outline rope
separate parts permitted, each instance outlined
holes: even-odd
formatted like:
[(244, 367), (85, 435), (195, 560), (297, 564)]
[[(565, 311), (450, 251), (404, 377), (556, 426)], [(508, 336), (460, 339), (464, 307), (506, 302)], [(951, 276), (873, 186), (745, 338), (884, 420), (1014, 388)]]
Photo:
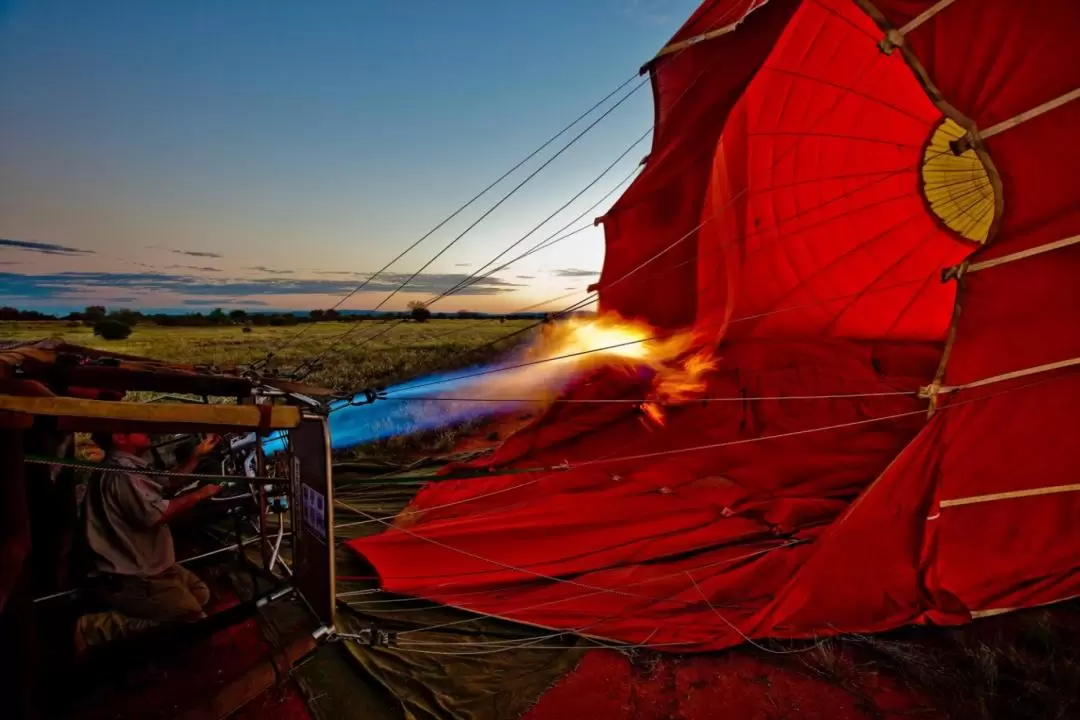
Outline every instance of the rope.
[(401, 646), (414, 647), (433, 646), (437, 647), (450, 645), (489, 646), (515, 647), (527, 642), (537, 642), (555, 639), (573, 634), (573, 631), (563, 631), (540, 636), (507, 638), (492, 640), (481, 640), (458, 643), (449, 643), (445, 641), (406, 640), (398, 644)]
[[(767, 0), (753, 3), (739, 19), (729, 24), (703, 32), (681, 41), (669, 44), (663, 47), (649, 63), (649, 65), (668, 55), (680, 53), (688, 48), (703, 42), (731, 33), (741, 25), (752, 12), (766, 4)], [(735, 11), (739, 7), (736, 3), (717, 22), (716, 24), (726, 21)]]
[(242, 482), (255, 481), (268, 484), (288, 484), (280, 478), (257, 476), (232, 476), (215, 474), (193, 473), (181, 473), (173, 471), (124, 467), (105, 465), (86, 461), (51, 458), (33, 455), (28, 455), (23, 459), (26, 464), (42, 465), (78, 469), (87, 469), (107, 473), (131, 474), (205, 480), (212, 480), (234, 482)]
[(1080, 484), (1068, 484), (1064, 485), (1048, 486), (1023, 490), (1010, 491), (942, 500), (937, 504), (940, 509), (1011, 499), (1075, 492), (1080, 491)]
[(1011, 129), (1023, 123), (1047, 113), (1075, 100), (1080, 98), (1080, 87), (1065, 94), (999, 123), (985, 130), (980, 132), (981, 138), (986, 139)]
[(383, 398), (388, 400), (407, 401), (413, 400), (431, 402), (513, 403), (559, 404), (641, 404), (645, 403), (667, 407), (674, 407), (699, 403), (730, 402), (804, 401), (906, 396), (915, 397), (920, 393), (917, 389), (913, 391), (899, 391), (864, 393), (850, 393), (811, 395), (769, 396), (696, 397), (678, 401), (652, 400), (647, 398), (623, 399), (582, 399), (560, 398), (549, 399), (527, 398), (474, 398), (447, 396), (401, 397), (391, 397)]
[[(607, 290), (632, 276), (645, 267), (661, 257), (671, 250), (683, 243), (701, 229), (713, 216), (710, 215), (704, 219), (696, 226), (675, 241), (609, 284), (605, 285), (603, 289)], [(772, 167), (775, 167), (800, 146), (803, 138), (807, 135), (804, 134), (790, 149), (779, 157), (775, 159)], [(543, 323), (536, 323), (531, 326), (511, 333), (504, 338), (489, 343), (476, 350), (485, 349), (496, 343), (519, 334)], [(748, 192), (749, 188), (747, 187), (731, 198), (727, 204), (719, 212), (723, 212), (733, 205), (736, 201)], [(688, 85), (676, 100), (675, 104), (682, 100), (701, 77), (703, 73), (699, 73), (697, 77)], [(841, 100), (838, 98), (828, 110), (819, 115), (817, 122), (820, 123), (833, 111), (837, 108)], [(585, 300), (575, 304), (577, 306), (587, 306), (599, 298), (599, 293), (592, 293)], [(388, 329), (374, 335), (361, 342), (366, 342), (383, 335), (393, 328)], [(846, 94), (855, 93), (854, 89), (850, 88), (842, 88)], [(864, 71), (863, 75), (867, 74), (874, 65), (870, 63)], [(355, 330), (351, 329), (341, 336), (341, 340)], [(559, 313), (560, 316), (573, 311), (568, 309)], [(897, 173), (909, 168), (904, 168), (896, 171)], [(316, 363), (324, 354), (316, 359)], [(840, 97), (845, 96), (842, 93)], [(833, 199), (832, 202), (838, 199)]]
[[(807, 209), (793, 216), (783, 219), (771, 228), (759, 229), (745, 237), (750, 237), (769, 229), (775, 229), (802, 216), (819, 210), (823, 207), (838, 201), (913, 168), (903, 167), (889, 172), (875, 182), (840, 195), (812, 208)], [(879, 292), (919, 283), (925, 283), (924, 278), (915, 281), (900, 283), (872, 290), (867, 290), (814, 303), (807, 304), (732, 320), (732, 323), (766, 317), (772, 314), (776, 314), (861, 296), (873, 292)], [(700, 229), (713, 216), (709, 216), (690, 231), (676, 241), (611, 283), (600, 289), (607, 290), (641, 269), (688, 238)], [(545, 321), (541, 320), (476, 348), (469, 352), (476, 352), (487, 349), (506, 340), (542, 325)], [(594, 302), (599, 298), (599, 291), (590, 294), (584, 299), (553, 315), (553, 317), (563, 316)], [(522, 365), (514, 365), (503, 368), (492, 369), (484, 372), (489, 373), (515, 369)], [(777, 242), (761, 245), (755, 248), (755, 252), (763, 250), (784, 240), (780, 237)], [(583, 352), (579, 354), (615, 349), (622, 345), (615, 345)], [(660, 335), (634, 342), (644, 342), (662, 338), (668, 336)], [(721, 212), (731, 205), (737, 198), (746, 192), (745, 188), (739, 195), (735, 196)], [(682, 266), (685, 263), (666, 269), (649, 277), (654, 276)], [(427, 385), (444, 383), (452, 380), (442, 380), (429, 382)], [(565, 295), (539, 304), (546, 304), (565, 297)], [(410, 390), (426, 386), (426, 385), (413, 385)], [(557, 357), (537, 362), (545, 362), (562, 358)], [(831, 222), (834, 218), (827, 218), (824, 222)], [(941, 156), (949, 151), (942, 151)], [(463, 378), (452, 378), (456, 381)], [(779, 158), (777, 162), (783, 159)]]
[[(681, 571), (635, 583), (628, 586), (628, 588), (680, 574), (686, 574), (705, 601), (718, 617), (742, 636), (744, 640), (766, 652), (777, 654), (787, 654), (806, 651), (814, 648), (803, 648), (785, 651), (778, 651), (762, 646), (755, 642), (722, 616), (703, 593), (691, 573), (705, 568), (743, 559), (795, 544), (795, 542), (789, 542), (782, 545), (760, 551), (744, 557), (715, 563), (688, 571)], [(453, 551), (475, 557), (483, 561), (521, 571), (527, 574), (539, 575), (525, 569), (512, 567), (489, 558), (483, 558), (467, 551), (459, 549), (403, 529), (397, 528), (398, 530), (422, 540), (444, 547)], [(574, 598), (563, 598), (520, 608), (509, 614), (518, 614), (528, 610), (560, 603), (573, 599), (581, 599), (596, 594), (610, 592), (610, 590), (602, 588), (595, 593), (590, 593)], [(427, 627), (419, 629), (406, 631), (400, 634), (403, 636), (418, 632), (426, 632), (467, 623), (474, 621), (471, 619), (465, 619)], [(1011, 388), (1006, 390), (986, 396), (970, 399), (942, 409), (943, 410), (993, 397), (1000, 394), (1005, 394), (1023, 388)], [(1045, 380), (1040, 382), (1032, 383), (1023, 387), (1031, 387), (1050, 381)], [(578, 584), (558, 578), (550, 578), (557, 582), (569, 582), (573, 584)], [(417, 649), (413, 652), (422, 652)], [(437, 651), (425, 651), (435, 653)], [(816, 644), (820, 645), (821, 640)], [(669, 646), (672, 644), (664, 644)], [(658, 600), (662, 599), (652, 598)]]
[[(636, 79), (636, 75), (630, 77), (529, 154), (442, 220), (399, 254), (337, 302), (332, 309), (336, 310), (399, 260), (473, 204), (492, 189), (567, 132), (582, 120), (630, 84)], [(293, 345), (307, 330), (309, 326), (306, 326), (269, 353), (267, 358)]]
[[(474, 378), (517, 369), (621, 348), (637, 344), (670, 338), (680, 331), (669, 331), (647, 337), (580, 351), (573, 353), (487, 369), (455, 377), (430, 381), (409, 386), (408, 391)], [(827, 299), (733, 319), (728, 324), (761, 319), (770, 316), (835, 302), (865, 294), (861, 291)], [(871, 292), (884, 292), (902, 287), (925, 282), (925, 279), (920, 279), (898, 283), (878, 288)], [(390, 389), (381, 399), (392, 399), (394, 390)], [(508, 337), (532, 328), (536, 325), (514, 332)], [(502, 342), (505, 337), (496, 342)]]
[(786, 650), (774, 650), (758, 643), (720, 613), (701, 589), (697, 582), (688, 570), (686, 574), (695, 589), (710, 609), (720, 620), (741, 637), (744, 641), (757, 649), (770, 654), (781, 655), (797, 654), (809, 651), (814, 650), (820, 647), (823, 641), (818, 641), (809, 647)]
[[(643, 86), (646, 80), (642, 80), (563, 146), (528, 175), (462, 231), (375, 306), (372, 311), (377, 311), (411, 283), (415, 278), (455, 245), (469, 232), (482, 222), (526, 184), (534, 178), (602, 121), (631, 97)], [(336, 339), (331, 341), (331, 347), (316, 357), (313, 362), (318, 363), (337, 343), (342, 341), (356, 330), (351, 328)]]
[[(973, 403), (999, 395), (1006, 394), (1034, 386), (1043, 384), (1059, 378), (1057, 377), (1030, 383), (1019, 388), (1012, 388), (987, 395), (970, 398), (950, 406), (946, 406), (943, 410)], [(396, 528), (401, 531), (414, 536), (419, 539), (422, 540), (446, 547), (452, 551), (471, 556), (478, 557), (473, 554), (466, 551), (462, 551), (462, 549), (447, 545), (444, 543), (439, 543), (416, 533), (407, 531), (400, 528)], [(472, 618), (467, 620), (459, 621), (426, 627), (414, 630), (407, 630), (401, 635), (406, 635), (420, 631), (427, 631), (472, 622)], [(561, 603), (574, 598), (562, 598), (556, 600), (540, 603), (535, 606), (527, 606), (527, 607), (515, 610), (514, 613), (520, 613), (531, 609), (548, 606), (551, 604)], [(701, 594), (706, 603), (710, 604), (710, 606), (720, 619), (730, 625), (732, 625), (712, 607), (712, 603), (707, 599), (701, 591), (701, 587), (697, 587), (699, 594)], [(801, 649), (789, 651), (776, 651), (766, 648), (759, 648), (767, 652), (786, 654), (790, 652), (803, 652), (808, 649)], [(496, 560), (487, 558), (480, 557), (479, 559), (493, 563), (498, 566), (513, 568), (512, 566), (508, 566)], [(679, 571), (666, 576), (669, 576), (686, 572), (694, 586), (697, 586), (697, 582), (693, 578), (689, 571)], [(759, 552), (758, 554), (770, 552), (774, 549), (778, 549), (784, 546), (793, 544), (795, 543), (784, 543), (786, 544), (776, 547), (772, 547)], [(628, 587), (655, 581), (660, 580), (664, 577), (662, 575), (661, 578), (655, 578), (626, 586)], [(841, 423), (832, 427), (850, 426), (853, 424), (860, 424), (858, 423)], [(610, 588), (599, 588), (598, 593), (606, 593), (610, 592)], [(742, 634), (738, 628), (732, 628), (738, 631), (744, 638), (746, 640), (751, 642), (757, 646), (751, 639)], [(897, 417), (902, 417), (908, 415), (921, 415), (921, 411), (917, 413), (902, 413), (902, 415)], [(523, 569), (515, 569), (530, 574), (540, 574)], [(1053, 490), (1058, 491), (1066, 491), (1056, 486)], [(567, 582), (560, 579), (552, 579), (556, 582)], [(774, 437), (782, 437), (790, 434), (781, 434)], [(587, 597), (590, 595), (595, 595), (595, 593), (591, 594), (587, 594), (579, 597)], [(714, 566), (724, 562), (723, 561), (716, 563), (710, 563)], [(383, 525), (391, 526), (387, 522), (383, 522)], [(811, 432), (813, 431), (798, 431), (801, 433)], [(881, 420), (886, 418), (880, 418), (875, 420)], [(694, 571), (699, 570), (705, 568), (695, 569)], [(590, 463), (581, 463), (585, 465)], [(427, 651), (431, 653), (436, 651)], [(1012, 493), (1004, 493), (1008, 495)], [(958, 502), (954, 504), (962, 504)], [(579, 583), (571, 583), (575, 585)], [(652, 598), (656, 600), (660, 598)], [(944, 501), (947, 503), (950, 501)], [(736, 560), (740, 558), (735, 558)]]
[(899, 29), (891, 29), (887, 31), (886, 37), (879, 42), (879, 48), (886, 54), (890, 54), (895, 48), (904, 46), (906, 36), (931, 19), (954, 2), (956, 0), (940, 0), (938, 2), (914, 18), (905, 25)]
[(931, 19), (954, 2), (956, 0), (941, 0), (914, 18), (899, 30), (905, 36), (922, 25)]
[[(556, 243), (543, 244), (583, 217), (612, 194), (619, 185), (612, 189), (599, 201), (579, 215), (529, 251), (482, 276), (480, 274), (535, 233), (578, 199), (601, 180), (653, 131), (649, 128), (631, 144), (597, 176), (583, 188), (519, 239), (508, 246), (477, 270), (464, 279), (426, 303), (425, 307), (429, 308), (437, 302), (492, 276), (516, 262), (543, 248), (538, 246), (550, 247)], [(409, 319), (401, 318), (395, 323), (384, 329), (353, 344), (350, 349), (355, 349), (384, 335)], [(592, 226), (587, 226), (557, 240), (561, 241)], [(637, 166), (628, 177), (632, 177), (637, 171)]]
[[(217, 555), (232, 551), (239, 552), (242, 548), (259, 542), (261, 537), (253, 537), (242, 541), (241, 543), (235, 543), (221, 547), (217, 549), (193, 556), (177, 561), (177, 564), (182, 565)], [(33, 599), (33, 603), (40, 603), (64, 597), (77, 595), (82, 592), (82, 588), (74, 588), (48, 595), (39, 597)], [(289, 532), (287, 534), (290, 538), (293, 534)]]
[[(696, 572), (757, 557), (772, 551), (802, 544), (801, 540), (788, 540), (775, 546), (751, 552), (737, 557), (712, 562), (691, 569), (690, 572)], [(590, 592), (571, 598), (565, 598), (517, 609), (508, 614), (514, 614), (528, 610), (574, 600), (584, 599), (602, 593)], [(358, 603), (349, 603), (350, 607), (371, 605), (378, 603), (426, 602), (421, 598), (393, 598), (391, 599), (362, 601)], [(674, 577), (685, 571), (675, 571), (624, 585), (623, 587), (638, 587)], [(491, 594), (489, 590), (474, 591), (444, 594), (443, 598), (457, 598)], [(368, 611), (377, 613), (431, 610), (441, 606), (433, 604), (429, 607), (400, 610), (390, 610), (378, 608)], [(426, 631), (471, 622), (471, 619), (422, 628), (411, 632)], [(578, 629), (584, 630), (598, 623), (593, 623)], [(794, 531), (802, 530), (806, 526), (801, 526)], [(461, 609), (467, 609), (460, 606), (449, 605)], [(651, 598), (660, 601), (666, 598)], [(447, 607), (444, 602), (441, 607)]]
[[(502, 176), (497, 180), (482, 191), (477, 196), (472, 199), (464, 206), (447, 218), (442, 222), (430, 231), (423, 237), (409, 248), (410, 250), (417, 245), (424, 239), (429, 236), (447, 222), (454, 217), (482, 195), (484, 194), (493, 187), (499, 182), (534, 156), (541, 150), (567, 131), (585, 117), (623, 89), (633, 81), (635, 76), (633, 76), (625, 81), (618, 87), (607, 95), (605, 97), (590, 108), (570, 124), (535, 151), (516, 165), (509, 171)], [(688, 84), (678, 98), (676, 98), (675, 103), (673, 103), (672, 107), (676, 106), (688, 93), (691, 88), (699, 81), (703, 74), (703, 71), (696, 76), (692, 82)], [(369, 278), (362, 286), (356, 289), (334, 306), (334, 309), (338, 308), (342, 304), (350, 297), (354, 295), (373, 278)], [(729, 18), (734, 12), (735, 8), (733, 7), (720, 18), (718, 20), (716, 24), (717, 25)], [(643, 85), (645, 81), (644, 80), (633, 88), (630, 93), (619, 101), (616, 105), (620, 104), (636, 91)], [(558, 152), (560, 153), (576, 141), (579, 138), (574, 138), (570, 143)], [(396, 259), (379, 271), (380, 273), (391, 265), (396, 261)], [(682, 51), (682, 49), (679, 49), (673, 53), (676, 58)], [(308, 328), (305, 326), (298, 334), (303, 334)], [(339, 340), (344, 338), (348, 336), (349, 332), (346, 332)], [(609, 109), (605, 115), (615, 108), (614, 107)], [(493, 208), (484, 215), (490, 214), (490, 212), (496, 208)], [(551, 162), (555, 157), (549, 159), (547, 164)], [(520, 186), (510, 193), (512, 194), (517, 190)], [(338, 341), (336, 340), (332, 341), (332, 345)], [(406, 253), (403, 253), (397, 257), (399, 258)], [(406, 281), (407, 282), (401, 286), (403, 287), (410, 281)], [(443, 252), (450, 248), (446, 247)], [(592, 126), (590, 128), (586, 128), (586, 133)], [(644, 67), (641, 72), (644, 73)], [(602, 117), (596, 121), (599, 122)], [(597, 124), (594, 121), (593, 125)], [(543, 166), (539, 169), (542, 170)], [(501, 204), (502, 200), (498, 203)], [(483, 216), (479, 219), (482, 220)], [(527, 182), (529, 178), (527, 178), (526, 181)], [(477, 223), (480, 221), (478, 219)], [(749, 15), (749, 12), (746, 14)], [(468, 229), (465, 231), (468, 232)], [(471, 229), (471, 225), (469, 229)], [(401, 289), (399, 286), (399, 290)]]
[[(476, 277), (511, 251), (577, 200), (606, 176), (631, 152), (653, 132), (651, 126), (635, 140), (621, 153), (599, 174), (583, 188), (519, 239), (507, 247), (464, 280), (438, 296), (426, 305), (429, 307), (439, 300), (471, 285), (470, 281), (474, 284), (482, 278)], [(578, 221), (584, 213), (569, 222), (568, 225)], [(556, 232), (562, 232), (566, 226)], [(638, 165), (633, 171), (637, 171)]]
[[(704, 219), (695, 227), (681, 237), (615, 280), (611, 283), (604, 286), (604, 290), (610, 289), (635, 274), (643, 268), (679, 245), (690, 237), (695, 233), (709, 220), (714, 216), (709, 216)], [(541, 321), (530, 326), (513, 332), (506, 336), (476, 349), (485, 349), (497, 343), (531, 329), (541, 324)], [(784, 160), (789, 154), (795, 151), (801, 142), (801, 137), (788, 151), (775, 159), (773, 165), (774, 167)], [(580, 302), (570, 308), (578, 307), (590, 304), (595, 301), (599, 297), (598, 293), (593, 293)], [(720, 212), (726, 211), (731, 205), (748, 192), (749, 188), (745, 188), (734, 196), (731, 199)], [(904, 171), (910, 169), (906, 167), (892, 171), (876, 182), (880, 182)], [(831, 108), (819, 116), (818, 122), (820, 122), (839, 105), (839, 99), (833, 103)], [(492, 372), (498, 372), (504, 369), (513, 369), (514, 365), (507, 368), (488, 370), (478, 374), (489, 374)], [(779, 222), (777, 226), (789, 222), (795, 218), (787, 218)], [(874, 64), (870, 64), (864, 72), (864, 74), (870, 71)], [(568, 308), (559, 314), (565, 314), (573, 311)], [(835, 198), (823, 204), (827, 204), (841, 199), (841, 198)], [(428, 384), (448, 382), (445, 380), (441, 381), (434, 381)], [(537, 362), (547, 362), (551, 360), (560, 358), (551, 358), (553, 359), (543, 360)], [(859, 192), (863, 188), (859, 188), (851, 192)], [(843, 197), (852, 193), (845, 193)], [(614, 349), (612, 348), (602, 348), (605, 349)], [(423, 385), (412, 388), (419, 387), (423, 387)]]
[[(919, 166), (907, 166), (888, 171), (880, 178), (873, 183), (852, 190), (818, 205), (818, 206), (801, 211), (794, 216), (786, 218), (776, 223), (773, 229), (777, 228), (797, 218), (857, 193), (873, 185), (884, 181)], [(611, 283), (603, 286), (600, 290), (608, 290), (643, 268), (686, 240), (703, 227), (714, 216), (710, 215), (704, 219), (695, 227), (678, 239)], [(798, 141), (787, 151), (775, 159), (772, 166), (774, 168), (796, 150), (803, 140), (801, 136)], [(514, 332), (498, 340), (480, 347), (484, 349), (498, 342), (536, 327), (542, 323), (542, 321)], [(719, 212), (724, 212), (749, 191), (749, 186), (732, 197)], [(576, 306), (585, 306), (599, 299), (599, 291), (590, 294)], [(839, 98), (830, 107), (820, 115), (817, 122), (821, 122), (838, 107), (840, 100)], [(843, 93), (840, 97), (856, 92), (851, 88), (842, 87)], [(868, 73), (875, 66), (871, 63), (864, 71), (859, 80)], [(562, 299), (565, 295), (558, 298), (540, 303), (542, 305)], [(756, 234), (760, 234), (764, 229), (759, 229), (745, 237), (750, 237)], [(558, 313), (562, 315), (573, 311), (568, 309)], [(952, 152), (947, 150), (940, 152), (939, 156)], [(661, 274), (671, 269), (661, 270)], [(684, 97), (689, 88), (680, 97)], [(760, 247), (755, 250), (763, 249)]]
[(1080, 365), (1080, 356), (1069, 359), (1045, 364), (1001, 374), (959, 385), (953, 386), (944, 385), (939, 387), (930, 386), (922, 391), (922, 395), (939, 394), (947, 394), (1012, 380), (1037, 374), (1073, 367)]
[[(470, 497), (460, 500), (419, 510), (405, 511), (393, 517), (397, 518), (404, 518), (434, 510), (444, 509), (502, 494), (533, 485), (541, 481), (545, 477), (539, 477), (534, 479), (512, 486)], [(334, 531), (381, 522), (381, 519), (373, 518), (372, 519), (334, 525)]]
[(560, 578), (525, 568), (512, 565), (465, 550), (417, 533), (404, 527), (396, 526), (389, 522), (375, 517), (358, 508), (354, 508), (339, 500), (334, 501), (356, 513), (416, 539), (423, 541), (453, 552), (461, 554), (476, 560), (509, 570), (559, 584), (564, 584), (599, 592), (637, 599), (650, 600), (658, 600), (658, 598), (631, 593), (621, 590), (590, 585), (566, 578)]
[[(696, 77), (689, 83), (687, 85), (679, 96), (677, 97), (672, 105), (672, 108), (676, 107), (683, 99), (685, 97), (686, 97), (692, 87), (694, 87), (699, 80), (700, 80), (704, 73), (704, 71), (700, 71)], [(336, 340), (331, 342), (333, 344), (345, 338), (352, 332), (353, 332), (353, 329), (351, 329), (345, 333), (344, 333)], [(645, 80), (643, 80), (642, 83), (637, 86), (632, 90), (630, 94), (632, 94), (644, 84)], [(502, 341), (500, 339), (481, 347), (485, 348)], [(507, 338), (512, 337), (515, 335), (519, 334), (520, 331), (512, 333), (511, 334), (507, 336)], [(591, 304), (592, 300), (588, 300), (583, 304), (586, 305)], [(360, 342), (366, 342), (371, 339), (375, 339), (373, 337), (372, 338), (368, 338), (368, 340), (364, 340)], [(560, 316), (563, 314), (569, 311), (564, 311), (558, 315), (556, 316)], [(386, 333), (379, 333), (374, 337), (380, 336)], [(395, 327), (401, 324), (401, 322), (397, 322), (394, 326)], [(319, 357), (321, 358), (316, 358), (316, 362), (320, 359), (321, 359), (322, 356)], [(609, 109), (608, 113), (609, 112), (614, 109), (614, 107), (610, 109)], [(726, 14), (725, 13), (725, 17), (730, 14), (730, 12)], [(624, 97), (621, 101), (626, 99), (626, 97)], [(392, 327), (388, 329), (392, 330), (394, 328)], [(305, 373), (305, 377), (309, 373)], [(537, 325), (533, 325), (534, 328)], [(525, 330), (529, 329), (530, 328), (526, 328)], [(605, 200), (606, 198), (608, 196), (605, 196)], [(573, 220), (572, 222), (568, 224), (572, 224)], [(398, 290), (402, 289), (400, 288), (400, 286)], [(545, 303), (540, 303), (543, 304), (547, 304)], [(581, 229), (584, 230), (584, 228)], [(466, 232), (468, 231), (467, 229)], [(528, 254), (527, 252), (526, 255)]]
[[(774, 551), (804, 543), (799, 540), (789, 540), (775, 546), (751, 552), (734, 558), (730, 558), (705, 564), (691, 570), (695, 572), (751, 559)], [(560, 598), (517, 608), (505, 614), (510, 615), (515, 615), (528, 611), (548, 607), (570, 601), (577, 601), (598, 595), (605, 594), (607, 590), (601, 590), (567, 598)], [(473, 622), (475, 618), (468, 618), (401, 632), (402, 637), (419, 632), (430, 632)], [(627, 584), (623, 587), (638, 587), (675, 577), (686, 572), (679, 570)], [(671, 598), (649, 598), (656, 601), (663, 602)], [(469, 608), (458, 608), (466, 610)]]
[(962, 264), (949, 269), (946, 273), (947, 277), (957, 277), (1006, 264), (1070, 246), (1080, 243), (1080, 234), (1071, 237), (1048, 243), (998, 257), (978, 262)]
[(574, 468), (653, 458), (754, 443), (768, 440), (781, 439), (866, 425), (881, 422), (917, 416), (926, 416), (926, 410), (917, 410), (836, 424), (757, 437), (647, 453), (643, 453), (615, 458), (587, 461), (575, 464)]
[[(612, 645), (603, 643), (592, 637), (583, 637), (599, 646), (619, 650), (629, 650), (701, 646), (704, 641), (691, 641), (660, 643), (626, 644)], [(469, 652), (450, 652), (404, 647), (399, 643), (398, 648), (407, 652), (438, 656), (463, 656), (493, 654), (495, 651)], [(574, 646), (529, 646), (525, 649), (544, 650), (554, 650), (565, 651), (574, 649)], [(520, 648), (502, 648), (497, 651), (514, 650)], [(458, 643), (462, 646), (466, 643)]]

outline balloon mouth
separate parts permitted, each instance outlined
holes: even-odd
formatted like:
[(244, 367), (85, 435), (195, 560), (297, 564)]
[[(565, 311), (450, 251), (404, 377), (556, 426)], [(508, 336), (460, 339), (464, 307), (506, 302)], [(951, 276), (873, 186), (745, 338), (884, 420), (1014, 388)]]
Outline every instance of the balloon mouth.
[(967, 136), (967, 130), (950, 118), (944, 118), (935, 129), (926, 148), (921, 168), (922, 191), (931, 211), (946, 227), (964, 239), (981, 244), (987, 241), (997, 213), (997, 200), (991, 176), (978, 152), (967, 143), (960, 142)]

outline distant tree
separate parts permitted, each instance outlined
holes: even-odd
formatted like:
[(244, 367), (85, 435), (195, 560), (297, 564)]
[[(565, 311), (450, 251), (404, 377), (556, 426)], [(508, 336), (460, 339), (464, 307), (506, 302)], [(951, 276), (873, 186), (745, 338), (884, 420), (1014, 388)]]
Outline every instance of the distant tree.
[(132, 332), (132, 327), (122, 322), (112, 319), (103, 319), (95, 323), (93, 329), (94, 335), (99, 336), (106, 340), (122, 340), (128, 338)]
[(416, 322), (421, 323), (426, 322), (430, 319), (432, 315), (431, 311), (427, 308), (426, 304), (420, 301), (413, 301), (407, 304), (410, 311), (410, 317)]
[(84, 315), (83, 319), (90, 322), (95, 322), (99, 320), (104, 319), (107, 314), (107, 309), (103, 306), (95, 306), (87, 306), (83, 314)]
[(300, 320), (294, 315), (290, 313), (273, 314), (269, 318), (269, 325), (274, 327), (289, 326), (296, 325)]
[(325, 319), (326, 312), (321, 309), (317, 309), (310, 311), (309, 316), (311, 320), (315, 322), (319, 322)]
[(324, 312), (324, 319), (328, 321), (336, 321), (341, 319), (341, 314), (338, 310), (334, 309), (329, 309)]
[(142, 316), (141, 313), (126, 309), (110, 312), (106, 319), (118, 321), (130, 327), (134, 327), (138, 323)]
[(247, 313), (243, 310), (237, 309), (229, 312), (228, 314), (230, 319), (235, 323), (240, 323), (244, 322), (248, 318)]
[(206, 317), (210, 324), (219, 325), (226, 324), (228, 321), (228, 317), (222, 308), (216, 308), (211, 312)]
[(186, 319), (181, 316), (162, 314), (157, 314), (152, 317), (152, 321), (157, 325), (165, 327), (174, 327), (182, 325)]
[(18, 312), (18, 319), (24, 321), (41, 321), (56, 320), (54, 316), (39, 311), (29, 310), (26, 310)]
[(253, 326), (265, 326), (269, 324), (269, 317), (265, 314), (261, 313), (257, 313), (250, 316), (250, 320)]
[(20, 311), (13, 307), (6, 306), (4, 307), (0, 307), (0, 321), (15, 321), (20, 319)]

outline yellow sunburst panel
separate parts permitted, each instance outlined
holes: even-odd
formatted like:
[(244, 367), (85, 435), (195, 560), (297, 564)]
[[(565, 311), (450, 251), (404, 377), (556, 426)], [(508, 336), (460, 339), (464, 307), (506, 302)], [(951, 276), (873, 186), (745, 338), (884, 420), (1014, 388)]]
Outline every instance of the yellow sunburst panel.
[(963, 137), (967, 131), (951, 119), (947, 118), (936, 129), (926, 150), (922, 167), (923, 192), (932, 210), (945, 225), (966, 239), (985, 244), (994, 219), (995, 211), (994, 189), (989, 175), (977, 153), (971, 148), (959, 155), (955, 155), (949, 143)]

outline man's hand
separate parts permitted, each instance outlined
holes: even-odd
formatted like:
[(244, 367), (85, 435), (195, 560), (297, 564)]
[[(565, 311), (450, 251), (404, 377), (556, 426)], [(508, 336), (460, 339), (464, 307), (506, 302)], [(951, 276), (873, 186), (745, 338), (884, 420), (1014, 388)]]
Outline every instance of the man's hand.
[(204, 437), (200, 444), (195, 449), (194, 453), (200, 457), (206, 456), (211, 453), (219, 443), (221, 439), (220, 436), (211, 434)]
[(222, 492), (223, 488), (220, 484), (213, 483), (198, 488), (195, 492), (199, 495), (200, 499), (206, 499), (217, 495)]
[(211, 453), (220, 441), (220, 437), (216, 435), (208, 435), (196, 446), (191, 454), (186, 461), (182, 463), (176, 468), (176, 472), (183, 474), (193, 473), (202, 458)]

